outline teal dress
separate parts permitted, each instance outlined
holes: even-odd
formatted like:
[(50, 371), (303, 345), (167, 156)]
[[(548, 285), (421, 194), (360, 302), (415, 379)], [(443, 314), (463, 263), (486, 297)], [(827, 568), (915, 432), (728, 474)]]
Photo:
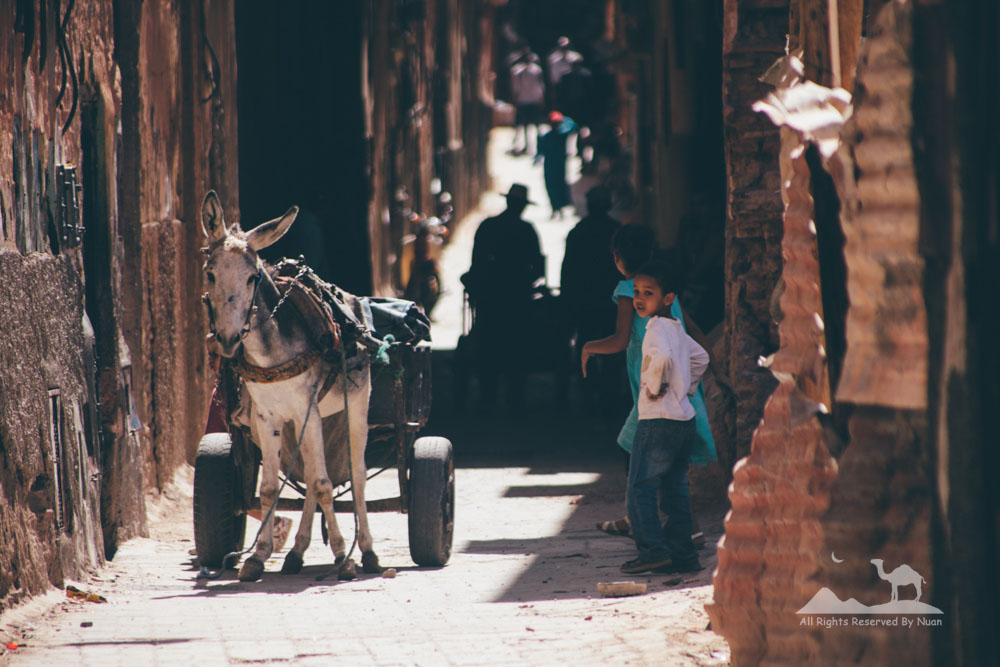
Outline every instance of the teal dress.
[[(637, 402), (639, 393), (642, 357), (642, 344), (648, 319), (633, 312), (632, 328), (626, 352), (626, 364), (629, 383), (633, 398), (633, 406), (619, 434), (617, 441), (622, 448), (630, 453), (638, 422)], [(702, 384), (700, 381), (698, 387), (690, 401), (696, 412), (695, 421), (698, 440), (692, 452), (690, 462), (694, 465), (703, 465), (717, 460), (715, 445), (709, 423)], [(618, 283), (612, 298), (616, 304), (620, 295), (631, 299), (634, 294), (633, 280), (623, 280)], [(675, 298), (670, 313), (684, 325), (684, 321), (679, 299)]]

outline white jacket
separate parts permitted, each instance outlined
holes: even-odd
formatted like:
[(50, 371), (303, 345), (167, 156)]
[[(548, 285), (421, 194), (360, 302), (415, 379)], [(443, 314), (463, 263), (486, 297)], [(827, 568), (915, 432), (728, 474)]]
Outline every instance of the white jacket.
[[(654, 316), (648, 322), (642, 348), (643, 355), (638, 410), (639, 420), (664, 418), (686, 422), (696, 415), (688, 397), (694, 395), (701, 377), (709, 364), (708, 353), (685, 332), (682, 324), (676, 319)], [(648, 398), (647, 389), (655, 396), (665, 381), (667, 386), (664, 395), (655, 399)]]

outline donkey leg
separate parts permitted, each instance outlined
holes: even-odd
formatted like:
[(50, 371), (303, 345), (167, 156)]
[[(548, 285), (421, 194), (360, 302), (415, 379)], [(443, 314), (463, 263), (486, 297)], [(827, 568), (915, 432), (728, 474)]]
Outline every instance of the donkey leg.
[(369, 391), (361, 390), (351, 397), (353, 399), (348, 407), (351, 411), (351, 460), (352, 494), (357, 509), (358, 525), (358, 545), (362, 553), (362, 568), (365, 573), (381, 573), (382, 569), (379, 564), (378, 558), (373, 549), (373, 542), (368, 522), (365, 492), (367, 473), (364, 457), (368, 433), (368, 411)]
[(362, 554), (362, 568), (365, 573), (381, 573), (382, 569), (379, 564), (378, 558), (373, 549), (373, 542), (370, 532), (367, 516), (365, 494), (366, 469), (362, 452), (360, 459), (360, 466), (352, 463), (352, 486), (354, 500), (357, 508), (358, 522), (358, 544)]
[(327, 472), (321, 421), (318, 417), (310, 423), (303, 444), (303, 461), (308, 489), (315, 497), (313, 504), (319, 503), (327, 527), (331, 549), (335, 557), (335, 564), (338, 568), (340, 577), (344, 578), (345, 573), (350, 573), (352, 563), (346, 559), (346, 550), (345, 541), (339, 529), (333, 506), (333, 485)]
[(262, 472), (260, 492), (263, 529), (253, 555), (245, 561), (238, 575), (239, 581), (256, 581), (263, 575), (264, 563), (273, 551), (273, 512), (268, 517), (268, 511), (277, 499), (280, 440), (278, 429), (270, 426), (262, 415), (257, 416), (262, 423), (255, 422), (254, 437), (261, 447), (262, 453)]
[(318, 502), (323, 512), (327, 525), (331, 549), (335, 557), (334, 565), (338, 570), (338, 579), (353, 579), (356, 575), (356, 567), (353, 561), (347, 558), (345, 541), (340, 531), (333, 507), (332, 484), (325, 474), (321, 479), (315, 481)]
[(311, 534), (316, 504), (316, 496), (313, 485), (307, 483), (303, 509), (300, 520), (300, 524), (295, 538), (294, 545), (285, 558), (281, 570), (281, 574), (296, 574), (301, 571), (304, 560), (304, 553), (311, 541)]

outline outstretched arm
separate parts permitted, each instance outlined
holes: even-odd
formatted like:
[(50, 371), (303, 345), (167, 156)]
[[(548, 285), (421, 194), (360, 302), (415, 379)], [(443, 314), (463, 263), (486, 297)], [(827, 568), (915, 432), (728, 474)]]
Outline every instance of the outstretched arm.
[(587, 377), (587, 364), (591, 356), (595, 354), (613, 354), (625, 350), (628, 344), (631, 333), (633, 317), (633, 299), (619, 295), (618, 302), (618, 309), (615, 332), (610, 336), (585, 343), (581, 352), (581, 360), (583, 375)]

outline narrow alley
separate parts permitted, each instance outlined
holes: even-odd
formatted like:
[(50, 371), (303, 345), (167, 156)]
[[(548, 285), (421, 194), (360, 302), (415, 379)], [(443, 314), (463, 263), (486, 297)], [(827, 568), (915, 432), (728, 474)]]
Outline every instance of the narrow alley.
[[(701, 553), (706, 570), (690, 575), (623, 576), (617, 567), (635, 553), (631, 539), (605, 535), (594, 526), (623, 512), (625, 477), (612, 428), (575, 406), (555, 405), (550, 376), (532, 376), (528, 389), (532, 399), (526, 413), (488, 416), (454, 410), (448, 366), (461, 326), (460, 274), (467, 269), (477, 220), (502, 209), (502, 194), (513, 181), (527, 184), (533, 197), (541, 200), (540, 168), (532, 166), (530, 157), (507, 156), (511, 130), (502, 128), (491, 132), (490, 151), (494, 187), (463, 223), (440, 261), (446, 291), (434, 310), (434, 403), (426, 434), (449, 436), (456, 450), (456, 527), (451, 560), (442, 568), (414, 567), (408, 552), (406, 515), (390, 513), (371, 514), (372, 531), (382, 566), (396, 570), (395, 578), (367, 575), (342, 583), (332, 573), (332, 555), (321, 539), (318, 521), (300, 575), (279, 574), (284, 550), (270, 557), (262, 581), (242, 584), (231, 570), (215, 580), (201, 579), (192, 548), (192, 468), (184, 466), (162, 496), (149, 502), (150, 537), (126, 541), (108, 566), (74, 586), (108, 600), (98, 603), (67, 599), (63, 590), (50, 593), (4, 616), (4, 636), (17, 636), (21, 647), (1, 659), (18, 666), (65, 664), (84, 666), (289, 663), (299, 665), (482, 665), (617, 664), (724, 665), (729, 661), (725, 641), (707, 629), (714, 546), (722, 531), (720, 508), (712, 508), (702, 516), (708, 543)], [(577, 217), (551, 221), (546, 206), (530, 207), (526, 216), (538, 229), (548, 261), (548, 282), (557, 286), (563, 239)], [(646, 594), (632, 597), (602, 597), (597, 584), (625, 580), (647, 584)], [(390, 473), (370, 481), (368, 498), (391, 495), (395, 481)], [(350, 513), (337, 517), (347, 539), (353, 536)], [(251, 537), (259, 524), (251, 519), (246, 532)], [(569, 173), (579, 173), (572, 159)]]
[(15, 0), (0, 8), (0, 665), (657, 665), (757, 667), (761, 665), (1000, 665), (1000, 578), (987, 576), (1000, 560), (1000, 454), (991, 417), (1000, 401), (1000, 329), (992, 287), (1000, 283), (1000, 3), (935, 0), (383, 0), (275, 3), (271, 0)]

